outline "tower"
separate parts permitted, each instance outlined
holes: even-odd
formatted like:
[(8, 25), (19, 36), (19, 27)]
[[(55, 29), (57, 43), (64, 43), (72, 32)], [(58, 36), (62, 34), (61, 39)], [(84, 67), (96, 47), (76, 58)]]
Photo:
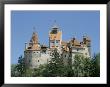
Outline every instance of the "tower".
[(55, 24), (54, 24), (51, 31), (49, 31), (49, 48), (52, 49), (56, 49), (54, 48), (60, 49), (61, 48), (62, 36), (62, 31), (58, 29), (60, 28)]
[(89, 56), (91, 57), (91, 41), (89, 37), (85, 36), (83, 36), (83, 44), (88, 47)]
[(38, 37), (36, 32), (33, 32), (32, 36), (29, 43), (28, 43), (24, 45), (28, 45), (24, 47), (26, 47), (24, 52), (25, 64), (27, 68), (33, 68), (37, 67), (40, 63), (39, 59), (41, 55), (40, 54), (40, 49), (41, 49), (39, 44), (38, 41)]

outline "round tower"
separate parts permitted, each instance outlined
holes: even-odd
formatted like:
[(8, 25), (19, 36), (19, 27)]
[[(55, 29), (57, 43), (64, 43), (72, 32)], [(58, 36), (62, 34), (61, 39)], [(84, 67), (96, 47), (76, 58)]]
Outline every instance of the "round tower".
[(38, 36), (36, 32), (33, 32), (32, 36), (29, 43), (27, 43), (28, 47), (27, 45), (24, 52), (25, 63), (27, 68), (34, 68), (38, 67), (40, 63), (40, 59), (41, 53), (40, 52), (41, 48), (39, 43), (38, 42)]

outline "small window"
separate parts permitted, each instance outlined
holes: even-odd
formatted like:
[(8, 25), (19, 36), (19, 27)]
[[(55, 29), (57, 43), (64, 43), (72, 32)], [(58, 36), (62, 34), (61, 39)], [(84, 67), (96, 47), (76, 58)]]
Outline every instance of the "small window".
[(84, 54), (87, 55), (87, 53)]
[(39, 63), (39, 60), (38, 61)]
[(54, 43), (54, 41), (50, 42), (53, 43)]
[(59, 43), (59, 41), (56, 41), (56, 43)]

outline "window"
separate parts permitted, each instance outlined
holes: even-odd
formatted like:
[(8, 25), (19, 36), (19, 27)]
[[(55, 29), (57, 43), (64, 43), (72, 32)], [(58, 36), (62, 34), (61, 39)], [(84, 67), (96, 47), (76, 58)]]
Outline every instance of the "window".
[(53, 43), (54, 43), (54, 41), (50, 42)]
[(59, 43), (59, 41), (56, 41), (56, 43)]
[(39, 63), (39, 60), (38, 61)]

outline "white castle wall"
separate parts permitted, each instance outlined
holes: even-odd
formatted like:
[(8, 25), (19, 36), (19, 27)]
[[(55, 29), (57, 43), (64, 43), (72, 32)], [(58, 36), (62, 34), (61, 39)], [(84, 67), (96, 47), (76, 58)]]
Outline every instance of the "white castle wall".
[(47, 64), (50, 59), (50, 55), (48, 54), (42, 53), (39, 51), (26, 51), (24, 55), (26, 56), (24, 56), (25, 58), (26, 66), (32, 68), (38, 68), (40, 66), (38, 65)]
[(30, 51), (24, 51), (25, 64), (27, 68), (28, 67), (31, 66), (31, 62), (32, 60), (31, 61), (32, 56), (32, 52)]
[(88, 47), (84, 47), (82, 48), (81, 48), (77, 50), (77, 48), (72, 48), (72, 63), (74, 63), (74, 58), (76, 54), (83, 55), (86, 59), (86, 57), (89, 58), (90, 57)]
[[(25, 56), (26, 66), (32, 68), (38, 68), (39, 66), (40, 65), (47, 64), (50, 60), (51, 59), (50, 52), (47, 51), (46, 53), (42, 53), (39, 51), (28, 51), (24, 52)], [(90, 57), (88, 49), (88, 47), (84, 47), (80, 49), (76, 50), (78, 49), (73, 47), (72, 50), (72, 63), (74, 63), (74, 56), (77, 54), (84, 55), (84, 57)], [(64, 62), (67, 66), (68, 59), (69, 57), (69, 53), (68, 52), (64, 52), (62, 56), (63, 56), (64, 60)]]
[(26, 51), (24, 52), (24, 56), (27, 68), (28, 67), (29, 67), (33, 68), (38, 66), (39, 64), (39, 59), (41, 55), (40, 56), (40, 51), (33, 51), (29, 50), (31, 51)]

